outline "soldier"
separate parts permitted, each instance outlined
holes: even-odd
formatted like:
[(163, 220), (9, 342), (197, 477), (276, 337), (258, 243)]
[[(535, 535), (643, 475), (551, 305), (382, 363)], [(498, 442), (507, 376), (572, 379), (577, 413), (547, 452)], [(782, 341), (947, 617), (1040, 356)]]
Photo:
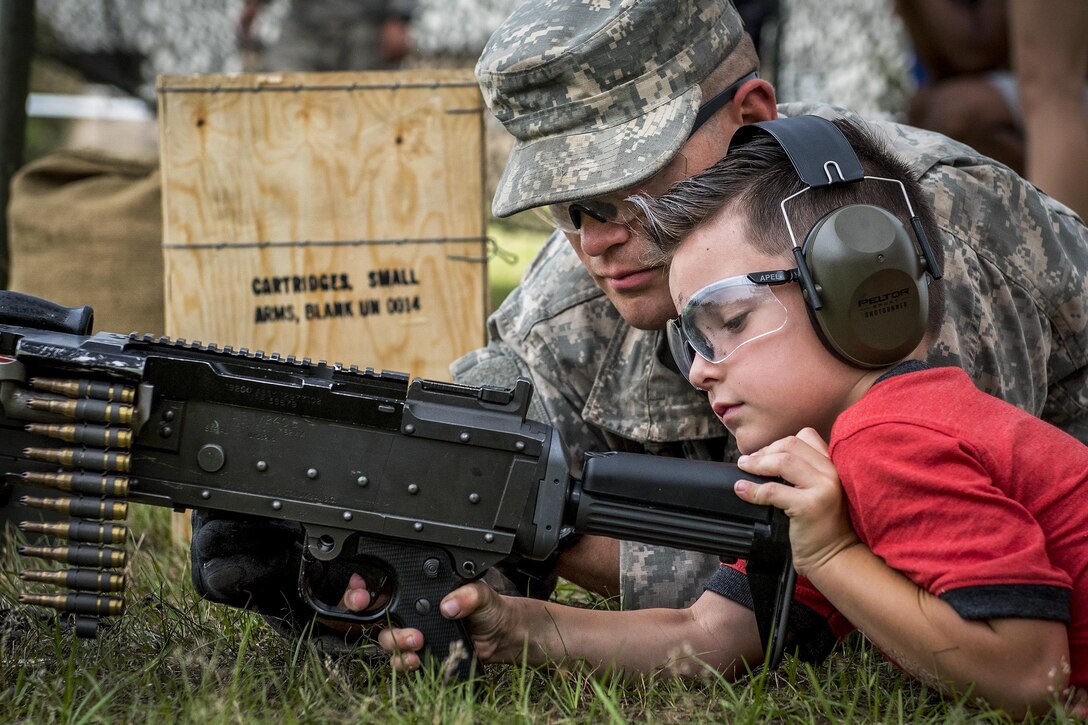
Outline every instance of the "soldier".
[[(265, 71), (327, 71), (372, 70), (394, 67), (408, 52), (408, 27), (415, 5), (414, 0), (296, 0), (291, 2), (277, 42), (264, 50), (261, 66)], [(252, 32), (253, 24), (270, 0), (245, 0), (237, 26), (239, 45), (244, 49), (252, 49), (256, 44)]]
[[(674, 313), (664, 269), (647, 261), (651, 243), (630, 226), (636, 215), (626, 198), (634, 193), (662, 195), (672, 183), (704, 170), (725, 155), (732, 132), (743, 124), (804, 113), (853, 116), (840, 110), (813, 104), (776, 105), (773, 86), (757, 76), (758, 58), (733, 5), (726, 0), (624, 0), (606, 5), (533, 0), (521, 5), (491, 37), (476, 70), (488, 107), (517, 139), (492, 205), (497, 217), (539, 207), (557, 228), (517, 288), (489, 320), (490, 344), (453, 364), (454, 378), (462, 383), (511, 385), (518, 376), (528, 377), (537, 388), (532, 415), (557, 427), (577, 466), (587, 451), (620, 450), (693, 458), (733, 459), (738, 452), (705, 400), (672, 366), (662, 330)], [(927, 359), (934, 365), (961, 365), (980, 388), (1047, 420), (1085, 442), (1088, 436), (1088, 231), (1080, 219), (1004, 167), (940, 135), (880, 121), (865, 126), (885, 138), (910, 167), (937, 214), (946, 261), (947, 316)], [(569, 537), (553, 572), (590, 590), (620, 597), (624, 608), (683, 607), (694, 601), (719, 563), (716, 558), (608, 539)], [(256, 586), (231, 560), (231, 541), (248, 535), (231, 521), (193, 533), (194, 574), (199, 589), (220, 602)]]

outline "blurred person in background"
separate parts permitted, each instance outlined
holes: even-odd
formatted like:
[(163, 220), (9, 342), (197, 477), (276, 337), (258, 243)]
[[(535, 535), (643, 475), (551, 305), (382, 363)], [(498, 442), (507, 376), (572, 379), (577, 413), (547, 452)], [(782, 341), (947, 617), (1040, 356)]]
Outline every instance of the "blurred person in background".
[(1088, 4), (1082, 0), (896, 0), (897, 10), (907, 26), (916, 52), (919, 89), (909, 102), (907, 122), (948, 135), (1013, 168), (1083, 217), (1088, 213)]
[(356, 71), (394, 68), (409, 52), (409, 27), (416, 5), (415, 0), (293, 0), (282, 23), (279, 38), (261, 49), (253, 32), (254, 23), (271, 0), (245, 0), (237, 29), (239, 45), (245, 50), (258, 52), (261, 58), (259, 65), (262, 71)]

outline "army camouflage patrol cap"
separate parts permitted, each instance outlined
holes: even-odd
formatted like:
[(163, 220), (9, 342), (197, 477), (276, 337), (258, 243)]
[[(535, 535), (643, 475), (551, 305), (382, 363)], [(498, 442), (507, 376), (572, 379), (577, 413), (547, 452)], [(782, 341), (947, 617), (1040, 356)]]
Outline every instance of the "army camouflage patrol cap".
[(492, 202), (494, 215), (504, 217), (532, 207), (600, 195), (634, 185), (662, 169), (684, 144), (703, 96), (698, 84), (731, 53), (742, 37), (742, 20), (729, 0), (527, 0), (490, 37), (477, 64), (476, 74), (488, 107), (516, 140)]

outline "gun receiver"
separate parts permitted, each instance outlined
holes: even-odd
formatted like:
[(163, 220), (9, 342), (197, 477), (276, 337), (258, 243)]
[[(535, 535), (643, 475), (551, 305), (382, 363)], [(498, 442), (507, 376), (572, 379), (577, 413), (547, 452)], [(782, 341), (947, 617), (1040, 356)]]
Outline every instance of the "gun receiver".
[[(444, 619), (436, 606), (445, 594), (503, 561), (545, 559), (556, 550), (560, 528), (746, 559), (759, 630), (773, 667), (780, 660), (794, 579), (786, 519), (780, 510), (743, 503), (732, 491), (733, 480), (745, 475), (732, 465), (618, 453), (589, 456), (579, 478), (572, 476), (555, 429), (525, 418), (533, 389), (522, 379), (512, 389), (465, 386), (389, 373), (145, 335), (90, 334), (90, 308), (67, 309), (17, 293), (0, 292), (0, 471), (7, 474), (8, 497), (42, 485), (65, 492), (58, 498), (41, 498), (37, 487), (21, 498), (22, 504), (71, 516), (70, 524), (24, 525), (24, 530), (68, 540), (65, 546), (25, 546), (20, 553), (76, 565), (70, 572), (23, 572), (23, 579), (73, 588), (68, 595), (26, 594), (21, 599), (73, 615), (80, 636), (95, 636), (99, 617), (120, 613), (123, 578), (109, 571), (124, 565), (123, 524), (127, 501), (179, 509), (199, 508), (301, 522), (305, 532), (305, 551), (299, 577), (300, 594), (318, 615), (360, 624), (393, 623), (422, 630), (430, 655), (466, 678), (475, 662), (465, 624)], [(319, 601), (312, 591), (308, 569), (315, 561), (335, 561), (378, 568), (390, 577), (392, 594), (377, 611), (353, 614)]]

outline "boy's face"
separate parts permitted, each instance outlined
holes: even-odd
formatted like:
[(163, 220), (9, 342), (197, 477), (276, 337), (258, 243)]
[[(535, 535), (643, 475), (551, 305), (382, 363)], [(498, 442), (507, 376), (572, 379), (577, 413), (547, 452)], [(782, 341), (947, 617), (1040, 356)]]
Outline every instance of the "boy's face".
[[(741, 452), (751, 452), (811, 425), (827, 439), (835, 418), (864, 392), (866, 371), (845, 364), (825, 349), (811, 325), (798, 283), (793, 282), (765, 289), (774, 296), (763, 295), (769, 307), (780, 303), (785, 309), (785, 322), (767, 328), (777, 330), (737, 347), (724, 361), (713, 363), (696, 354), (689, 378), (692, 384), (706, 392), (716, 414), (736, 438)], [(795, 268), (792, 256), (771, 256), (758, 251), (748, 244), (746, 222), (727, 210), (686, 238), (673, 258), (669, 275), (670, 292), (677, 312), (701, 289), (723, 279), (750, 273)], [(780, 309), (763, 312), (751, 309), (749, 316), (783, 314)]]

